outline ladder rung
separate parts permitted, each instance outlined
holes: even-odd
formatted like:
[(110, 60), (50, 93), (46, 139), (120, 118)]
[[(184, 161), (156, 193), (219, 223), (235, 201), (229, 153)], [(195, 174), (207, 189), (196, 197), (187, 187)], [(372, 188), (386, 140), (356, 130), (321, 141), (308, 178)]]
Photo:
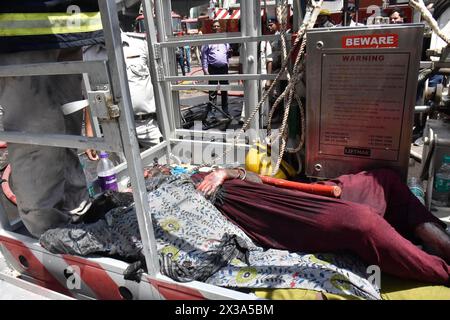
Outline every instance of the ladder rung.
[(164, 81), (210, 81), (219, 80), (217, 81), (224, 80), (272, 80), (276, 78), (277, 74), (228, 74), (224, 75), (214, 75), (192, 76), (165, 76)]
[(206, 44), (232, 43), (243, 43), (259, 41), (272, 41), (281, 36), (278, 34), (276, 35), (248, 36), (234, 36), (230, 37), (224, 36), (219, 36), (208, 38), (198, 38), (201, 36), (186, 36), (174, 38), (170, 38), (168, 41), (157, 43), (162, 47), (176, 47), (188, 45), (193, 46), (198, 46)]
[(22, 132), (9, 131), (7, 132), (0, 132), (0, 140), (13, 143), (48, 146), (59, 147), (63, 147), (85, 149), (90, 148), (99, 150), (122, 151), (108, 143), (102, 138), (91, 138), (83, 136), (58, 134), (34, 134)]
[(0, 77), (15, 77), (26, 76), (55, 75), (78, 74), (98, 72), (106, 73), (106, 66), (105, 61), (75, 61), (71, 62), (42, 63), (30, 64), (0, 66)]
[(182, 148), (185, 146), (188, 148), (193, 146), (195, 145), (199, 145), (203, 147), (201, 148), (210, 148), (210, 150), (214, 150), (212, 149), (216, 147), (218, 148), (215, 150), (224, 151), (227, 149), (225, 148), (233, 147), (237, 150), (242, 149), (246, 150), (251, 148), (251, 145), (250, 145), (243, 143), (239, 143), (234, 144), (231, 142), (224, 142), (204, 141), (200, 140), (182, 139), (170, 139), (170, 143), (174, 145), (177, 145), (178, 148)]
[(188, 84), (186, 85), (173, 85), (172, 84), (171, 89), (175, 91), (192, 90), (215, 90), (219, 89), (225, 91), (240, 91), (244, 90), (244, 86), (240, 85), (202, 85)]

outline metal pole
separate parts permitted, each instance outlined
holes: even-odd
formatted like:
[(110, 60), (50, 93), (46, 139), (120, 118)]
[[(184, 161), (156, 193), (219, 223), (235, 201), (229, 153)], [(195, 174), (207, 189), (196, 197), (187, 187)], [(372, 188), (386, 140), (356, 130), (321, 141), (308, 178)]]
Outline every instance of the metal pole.
[(359, 4), (360, 2), (359, 0), (355, 0), (356, 18), (355, 16), (355, 20), (357, 20), (354, 22), (358, 23), (359, 21), (359, 6), (360, 8)]
[[(101, 137), (102, 135), (98, 119), (97, 117), (93, 115), (92, 111), (90, 111), (88, 116), (90, 117), (90, 120), (93, 127), (94, 135), (96, 137)], [(86, 97), (88, 96), (88, 92), (92, 90), (92, 89), (89, 82), (89, 76), (86, 72), (83, 75), (83, 80), (84, 92)]]
[[(155, 37), (156, 41), (151, 45), (155, 45), (159, 42), (166, 42), (168, 38), (166, 28), (165, 21), (169, 20), (171, 23), (171, 13), (169, 13), (167, 17), (160, 0), (154, 0), (154, 6), (150, 4), (150, 0), (145, 0), (143, 2), (148, 4), (148, 8), (154, 8), (155, 16), (153, 18), (153, 9), (151, 12), (151, 19), (153, 20), (148, 20), (149, 27), (153, 34), (150, 34), (150, 37)], [(174, 95), (172, 93), (170, 87), (170, 83), (164, 82), (162, 85), (166, 102), (164, 106), (166, 108), (165, 112), (169, 115), (170, 135), (170, 138), (174, 138), (174, 134), (176, 127), (177, 119), (174, 113), (173, 102)], [(169, 52), (167, 49), (161, 48), (159, 53), (161, 57), (160, 63), (157, 67), (162, 79), (166, 75), (170, 75), (173, 64), (175, 60), (175, 56), (173, 52)], [(171, 33), (171, 24), (169, 30)]]
[[(158, 13), (157, 17), (158, 25), (158, 32), (164, 33), (165, 37), (164, 41), (167, 41), (168, 38), (173, 36), (174, 32), (172, 25), (172, 10), (171, 1), (163, 0), (155, 0), (155, 6)], [(168, 90), (167, 94), (171, 96), (172, 101), (170, 105), (170, 109), (173, 116), (173, 130), (179, 128), (181, 124), (179, 93), (171, 91), (171, 84), (167, 83)], [(171, 49), (163, 49), (164, 63), (166, 70), (165, 74), (172, 75), (176, 75), (178, 66), (176, 59), (175, 51)]]
[(298, 31), (298, 28), (303, 21), (303, 14), (302, 7), (300, 3), (300, 0), (294, 0), (293, 3), (293, 23), (292, 32), (295, 33)]
[(148, 65), (153, 86), (156, 106), (158, 124), (162, 132), (165, 141), (167, 141), (167, 154), (170, 154), (170, 145), (169, 141), (173, 136), (173, 132), (176, 128), (172, 128), (170, 124), (172, 119), (167, 106), (170, 104), (165, 93), (165, 89), (166, 83), (164, 82), (158, 81), (158, 69), (162, 64), (160, 51), (156, 55), (154, 44), (158, 42), (157, 37), (157, 33), (155, 29), (155, 23), (153, 15), (153, 9), (152, 1), (148, 0), (143, 0), (144, 20), (147, 32), (148, 58)]
[(265, 19), (265, 23), (264, 27), (266, 31), (267, 30), (269, 25), (268, 16), (267, 4), (267, 0), (264, 0), (264, 7)]
[(267, 41), (271, 41), (279, 38), (275, 35), (264, 35), (253, 37), (243, 37), (240, 32), (238, 33), (235, 32), (231, 33), (227, 33), (223, 35), (217, 36), (212, 37), (207, 35), (195, 36), (186, 36), (174, 38), (170, 38), (168, 42), (160, 42), (160, 47), (176, 47), (189, 44), (193, 46), (194, 45), (212, 44), (227, 43), (244, 43), (254, 41), (260, 41), (264, 40)]
[(343, 18), (342, 24), (343, 26), (347, 26), (347, 18), (348, 4), (348, 0), (343, 0), (343, 13), (342, 13), (343, 15), (342, 20)]
[(116, 5), (115, 1), (101, 0), (99, 4), (108, 55), (108, 59), (110, 68), (110, 74), (114, 96), (118, 103), (120, 108), (120, 115), (119, 119), (120, 131), (132, 186), (136, 213), (139, 225), (139, 229), (143, 245), (143, 252), (146, 262), (149, 276), (155, 276), (159, 271), (159, 265), (158, 256), (148, 201), (146, 188), (143, 175), (143, 168), (139, 150), (134, 121), (134, 115), (132, 107), (123, 51)]
[[(257, 36), (260, 34), (261, 26), (261, 14), (260, 1), (241, 1), (241, 19), (242, 36)], [(243, 72), (246, 74), (256, 74), (258, 71), (257, 64), (258, 54), (258, 46), (257, 42), (248, 42), (243, 44), (243, 49), (240, 54), (244, 54), (243, 67)], [(247, 118), (258, 104), (258, 80), (244, 80), (245, 115)], [(249, 128), (255, 129), (259, 129), (259, 117), (254, 117), (254, 118)]]

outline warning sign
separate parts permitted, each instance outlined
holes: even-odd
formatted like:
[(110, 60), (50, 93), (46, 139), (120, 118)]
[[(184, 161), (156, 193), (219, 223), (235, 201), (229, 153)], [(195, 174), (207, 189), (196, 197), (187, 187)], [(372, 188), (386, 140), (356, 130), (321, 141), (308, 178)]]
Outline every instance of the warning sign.
[(397, 34), (378, 34), (376, 35), (366, 35), (346, 36), (342, 37), (342, 47), (346, 49), (376, 48), (398, 48), (398, 40), (399, 38)]
[(307, 176), (323, 178), (334, 178), (343, 174), (355, 173), (374, 168), (390, 168), (400, 173), (403, 178), (407, 176), (410, 153), (414, 109), (417, 92), (417, 84), (424, 30), (423, 24), (400, 24), (398, 25), (382, 25), (333, 28), (334, 29), (320, 28), (308, 30), (306, 77), (307, 81), (306, 114), (306, 149), (305, 172)]
[(323, 154), (353, 156), (392, 161), (397, 161), (401, 134), (401, 122), (404, 114), (409, 55), (401, 53), (385, 54), (327, 54), (322, 56), (322, 90), (320, 110), (321, 114), (327, 115), (320, 118), (320, 148)]

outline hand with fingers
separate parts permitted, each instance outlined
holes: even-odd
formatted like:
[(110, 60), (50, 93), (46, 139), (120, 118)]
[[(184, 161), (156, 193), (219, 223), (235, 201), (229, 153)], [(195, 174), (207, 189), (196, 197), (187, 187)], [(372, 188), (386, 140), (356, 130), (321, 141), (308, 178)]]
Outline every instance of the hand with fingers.
[(96, 150), (92, 149), (86, 149), (85, 152), (89, 160), (94, 161), (100, 160), (99, 159), (99, 157)]
[(201, 192), (206, 196), (204, 197), (209, 197), (216, 192), (219, 187), (223, 184), (225, 180), (229, 179), (229, 177), (226, 170), (224, 169), (220, 169), (214, 171), (207, 175), (201, 183), (197, 186), (197, 190)]

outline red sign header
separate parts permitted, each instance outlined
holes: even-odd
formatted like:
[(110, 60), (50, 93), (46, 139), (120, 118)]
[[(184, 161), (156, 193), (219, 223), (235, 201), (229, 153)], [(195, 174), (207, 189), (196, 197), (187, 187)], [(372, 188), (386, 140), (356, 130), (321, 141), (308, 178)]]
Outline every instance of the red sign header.
[(373, 35), (368, 35), (346, 36), (342, 37), (342, 47), (348, 49), (352, 48), (356, 49), (361, 48), (398, 48), (398, 38), (399, 38), (398, 34), (375, 34)]

